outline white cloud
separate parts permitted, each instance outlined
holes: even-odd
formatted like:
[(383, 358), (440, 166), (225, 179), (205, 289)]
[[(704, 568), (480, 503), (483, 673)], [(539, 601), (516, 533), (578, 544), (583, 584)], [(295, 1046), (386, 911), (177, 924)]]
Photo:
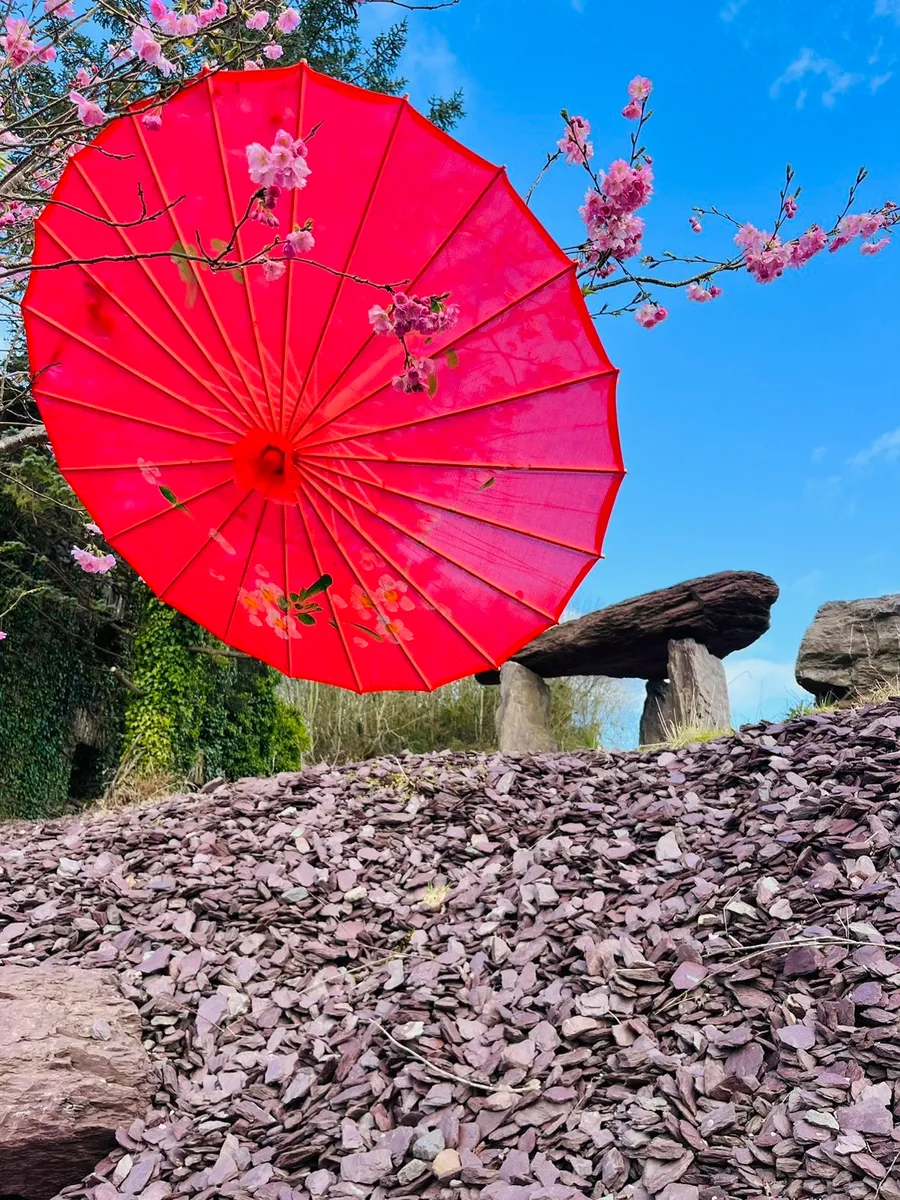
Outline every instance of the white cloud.
[(896, 22), (900, 25), (900, 0), (875, 0), (874, 16), (892, 16)]
[(870, 79), (868, 84), (870, 93), (874, 94), (876, 92), (893, 77), (893, 72), (889, 71), (875, 76)]
[(720, 11), (720, 16), (723, 21), (730, 22), (736, 18), (750, 0), (729, 0)]
[(823, 446), (819, 446), (814, 448), (811, 454), (811, 460), (814, 462), (819, 462), (827, 455), (827, 447)]
[(858, 453), (849, 460), (851, 465), (857, 467), (864, 467), (874, 460), (882, 460), (886, 462), (894, 462), (900, 459), (900, 427), (881, 435), (866, 449)]
[(448, 96), (460, 88), (467, 88), (463, 69), (446, 38), (434, 29), (413, 26), (410, 30), (407, 45), (400, 63), (399, 72), (408, 79), (411, 97), (418, 108), (424, 108), (430, 96)]
[[(833, 107), (838, 97), (857, 85), (865, 81), (865, 76), (859, 73), (846, 71), (834, 60), (822, 57), (812, 50), (804, 48), (778, 79), (771, 84), (770, 93), (773, 98), (777, 98), (784, 87), (793, 84), (800, 84), (807, 76), (820, 77), (827, 86), (823, 88), (821, 96), (822, 103), (827, 107)], [(801, 87), (796, 102), (798, 108), (802, 107), (807, 94), (807, 89)]]
[(763, 719), (779, 719), (791, 705), (804, 695), (795, 680), (793, 662), (778, 662), (744, 652), (729, 656), (724, 662), (734, 724), (737, 726)]

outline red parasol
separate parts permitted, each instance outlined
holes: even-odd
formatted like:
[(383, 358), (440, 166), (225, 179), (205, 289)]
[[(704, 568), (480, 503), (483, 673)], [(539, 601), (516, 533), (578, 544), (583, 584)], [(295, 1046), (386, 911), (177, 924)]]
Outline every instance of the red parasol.
[[(586, 311), (572, 263), (536, 221), (500, 170), (470, 152), (399, 100), (338, 83), (303, 66), (205, 76), (182, 91), (148, 122), (136, 114), (113, 121), (70, 162), (37, 228), (33, 273), (23, 302), (36, 397), (63, 473), (114, 547), (162, 598), (222, 639), (285, 672), (358, 690), (427, 689), (496, 665), (552, 623), (596, 558), (623, 471), (614, 411), (615, 376)], [(435, 300), (431, 337), (415, 330), (405, 339), (413, 374), (404, 371), (404, 346), (378, 326), (401, 327), (400, 308), (370, 284), (394, 284), (415, 297), (450, 296), (458, 320)], [(278, 138), (307, 138), (308, 177), (269, 190), (253, 215), (279, 221), (244, 220), (250, 207)], [(284, 262), (286, 236), (310, 221), (316, 247), (294, 236), (300, 257)]]

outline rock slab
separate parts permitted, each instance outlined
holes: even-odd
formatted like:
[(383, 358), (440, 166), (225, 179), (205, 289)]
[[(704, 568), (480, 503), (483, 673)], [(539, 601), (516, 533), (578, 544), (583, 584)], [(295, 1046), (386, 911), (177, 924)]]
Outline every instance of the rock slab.
[(115, 1146), (115, 1130), (144, 1114), (153, 1094), (151, 1064), (141, 1042), (139, 1014), (133, 1004), (121, 996), (110, 973), (57, 966), (24, 967), (0, 966), (0, 1193), (30, 1200), (49, 1200), (63, 1188), (81, 1180)]
[(821, 701), (837, 700), (865, 695), (900, 678), (900, 595), (894, 594), (878, 598), (826, 603), (819, 608), (801, 643), (796, 663), (795, 674), (798, 684)]
[(557, 747), (550, 728), (550, 690), (544, 680), (518, 663), (510, 662), (503, 665), (501, 672), (501, 697), (496, 716), (498, 743), (501, 753), (526, 753), (535, 754), (555, 751)]
[[(657, 680), (667, 676), (669, 641), (693, 639), (720, 659), (755, 642), (769, 628), (770, 611), (780, 592), (771, 577), (753, 572), (730, 571), (690, 580), (634, 598), (548, 629), (514, 656), (514, 660), (544, 678), (586, 675)], [(483, 672), (475, 677), (485, 685), (500, 682), (497, 672)]]

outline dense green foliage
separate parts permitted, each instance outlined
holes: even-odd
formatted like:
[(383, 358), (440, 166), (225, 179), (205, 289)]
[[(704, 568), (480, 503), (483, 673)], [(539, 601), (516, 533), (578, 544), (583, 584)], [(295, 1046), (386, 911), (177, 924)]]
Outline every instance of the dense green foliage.
[(28, 817), (62, 812), (71, 796), (78, 801), (97, 795), (118, 756), (121, 728), (121, 688), (110, 671), (123, 660), (123, 633), (119, 618), (127, 602), (128, 582), (116, 584), (83, 577), (67, 554), (72, 543), (83, 539), (85, 516), (47, 454), (28, 449), (17, 463), (5, 463), (0, 477), (0, 627), (8, 636), (0, 645), (0, 763), (0, 814)]
[(193, 623), (147, 595), (134, 643), (133, 682), (140, 694), (132, 693), (126, 712), (125, 756), (141, 775), (189, 778), (199, 782), (217, 776), (261, 775), (297, 767), (308, 743), (298, 714), (277, 697), (278, 674), (254, 660), (215, 653), (217, 644)]

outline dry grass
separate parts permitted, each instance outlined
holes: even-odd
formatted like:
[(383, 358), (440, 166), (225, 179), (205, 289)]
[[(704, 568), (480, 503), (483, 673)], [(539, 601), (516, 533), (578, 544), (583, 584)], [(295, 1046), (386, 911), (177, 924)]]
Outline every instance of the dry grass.
[(192, 790), (190, 780), (167, 773), (147, 773), (142, 770), (144, 755), (136, 746), (121, 761), (105, 792), (92, 806), (96, 810), (104, 811), (153, 803), (167, 798), (177, 793)]

